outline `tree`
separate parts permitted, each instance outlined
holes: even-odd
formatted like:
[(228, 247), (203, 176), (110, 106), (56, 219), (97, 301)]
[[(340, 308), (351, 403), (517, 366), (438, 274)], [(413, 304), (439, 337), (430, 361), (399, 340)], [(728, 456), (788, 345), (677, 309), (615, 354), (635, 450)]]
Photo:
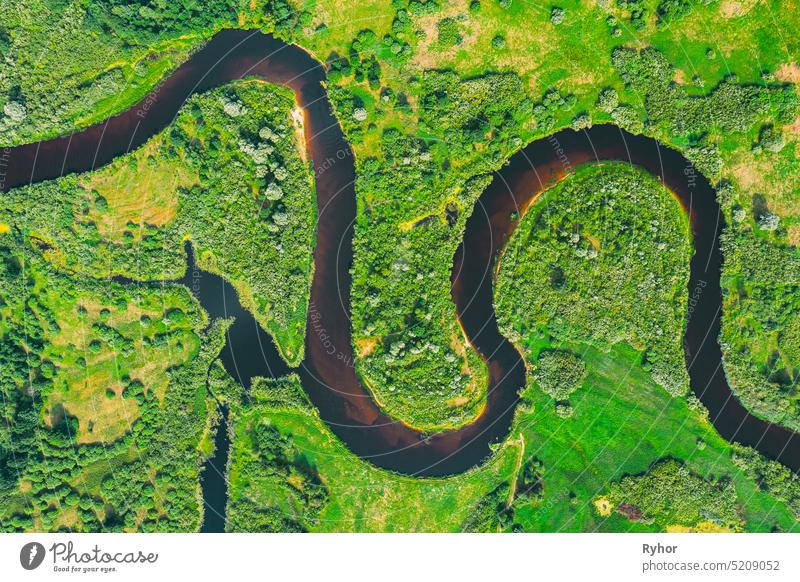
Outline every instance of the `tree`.
[(774, 231), (778, 228), (780, 220), (779, 216), (771, 212), (764, 212), (758, 219), (757, 223), (760, 228), (767, 231)]

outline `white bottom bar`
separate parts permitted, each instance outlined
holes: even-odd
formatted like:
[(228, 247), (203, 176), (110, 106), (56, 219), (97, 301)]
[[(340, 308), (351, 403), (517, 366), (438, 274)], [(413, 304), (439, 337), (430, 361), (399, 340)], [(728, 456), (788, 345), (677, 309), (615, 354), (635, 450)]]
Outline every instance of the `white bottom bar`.
[[(0, 536), (0, 580), (96, 579), (111, 580), (216, 580), (220, 582), (254, 580), (309, 580), (316, 576), (325, 582), (369, 579), (382, 582), (402, 581), (521, 580), (609, 580), (619, 581), (656, 579), (683, 580), (799, 580), (800, 535), (792, 534), (541, 534), (440, 535), (420, 534), (324, 535), (192, 534), (7, 534)], [(21, 562), (38, 560), (42, 563), (34, 569), (26, 571)], [(30, 557), (30, 543), (40, 544)], [(39, 558), (43, 546), (45, 559)]]

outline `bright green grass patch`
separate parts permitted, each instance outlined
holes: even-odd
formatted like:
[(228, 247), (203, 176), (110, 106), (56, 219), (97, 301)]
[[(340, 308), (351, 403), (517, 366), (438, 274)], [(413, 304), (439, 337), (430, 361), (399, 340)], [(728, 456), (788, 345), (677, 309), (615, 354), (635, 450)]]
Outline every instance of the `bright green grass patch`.
[(524, 411), (519, 417), (518, 428), (525, 437), (526, 453), (543, 463), (543, 502), (518, 511), (514, 521), (527, 531), (659, 531), (659, 524), (628, 521), (618, 511), (608, 516), (599, 513), (593, 501), (605, 493), (610, 485), (625, 476), (643, 473), (658, 460), (669, 457), (683, 460), (693, 472), (711, 478), (727, 477), (733, 480), (737, 494), (737, 506), (747, 531), (769, 531), (775, 526), (785, 530), (796, 528), (798, 516), (792, 513), (782, 501), (763, 492), (731, 462), (732, 447), (718, 435), (693, 397), (686, 400), (672, 397), (656, 384), (640, 364), (641, 354), (621, 344), (605, 353), (584, 343), (551, 343), (531, 332), (524, 344), (534, 352), (545, 347), (568, 349), (580, 354), (588, 369), (588, 375), (582, 386), (569, 397), (573, 415), (566, 419), (559, 416), (551, 398), (531, 384), (524, 393)]
[(175, 218), (179, 200), (179, 189), (185, 189), (199, 183), (199, 175), (179, 157), (165, 159), (158, 154), (164, 145), (163, 140), (155, 139), (147, 143), (137, 154), (122, 162), (118, 162), (85, 177), (81, 185), (104, 200), (103, 205), (91, 204), (87, 219), (96, 224), (98, 232), (104, 239), (118, 243), (142, 238), (148, 227), (162, 227)]
[[(488, 531), (661, 531), (670, 524), (627, 520), (618, 510), (603, 516), (593, 503), (624, 476), (642, 474), (661, 459), (674, 457), (705, 479), (729, 479), (735, 496), (731, 509), (737, 516), (737, 526), (746, 531), (794, 530), (798, 520), (783, 500), (763, 490), (731, 461), (732, 447), (719, 437), (698, 406), (669, 396), (639, 365), (639, 353), (620, 345), (605, 353), (585, 344), (555, 344), (530, 336), (531, 344), (569, 349), (581, 354), (589, 371), (585, 384), (573, 394), (574, 414), (568, 420), (557, 416), (549, 396), (530, 386), (525, 392), (523, 405), (508, 439), (488, 462), (462, 475), (441, 479), (416, 479), (380, 470), (357, 458), (331, 433), (305, 401), (296, 379), (268, 383), (255, 391), (253, 404), (233, 408), (231, 419), (234, 427), (230, 473), (229, 530), (397, 531), (459, 531), (476, 528)], [(282, 454), (266, 456), (253, 441), (259, 428), (281, 444)], [(323, 507), (305, 501), (309, 489), (304, 485), (313, 474), (315, 499), (325, 499)], [(272, 397), (272, 391), (293, 384), (296, 397)]]

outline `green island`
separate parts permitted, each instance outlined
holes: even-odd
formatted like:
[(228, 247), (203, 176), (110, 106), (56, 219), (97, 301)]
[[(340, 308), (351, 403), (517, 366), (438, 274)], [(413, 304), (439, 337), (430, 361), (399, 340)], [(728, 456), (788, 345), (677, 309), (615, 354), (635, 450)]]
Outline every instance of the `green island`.
[(687, 217), (665, 187), (643, 170), (620, 163), (584, 166), (539, 196), (526, 214), (503, 255), (496, 283), (497, 311), (504, 336), (522, 345), (527, 358), (537, 367), (547, 366), (535, 374), (536, 382), (549, 393), (545, 385), (564, 393), (578, 367), (585, 373), (580, 359), (554, 358), (557, 353), (541, 352), (540, 338), (554, 336), (563, 341), (582, 340), (602, 350), (623, 342), (642, 353), (641, 368), (650, 371), (654, 381), (676, 397), (689, 391), (681, 338), (684, 325), (691, 244)]
[[(324, 90), (353, 155), (356, 205), (349, 305), (355, 372), (383, 414), (425, 435), (467, 427), (487, 411), (490, 370), (460, 324), (452, 293), (453, 261), (480, 198), (506, 163), (530, 144), (564, 130), (611, 124), (679, 151), (714, 189), (721, 213), (722, 303), (719, 342), (727, 384), (750, 415), (793, 431), (800, 431), (800, 101), (800, 7), (796, 0), (610, 0), (533, 3), (516, 0), (185, 0), (179, 3), (150, 0), (0, 0), (0, 417), (0, 531), (200, 531), (210, 511), (206, 487), (223, 430), (229, 443), (221, 511), (225, 531), (760, 532), (800, 531), (800, 479), (789, 466), (722, 437), (690, 386), (684, 351), (692, 240), (688, 216), (659, 177), (634, 164), (610, 161), (577, 164), (556, 179), (544, 175), (545, 190), (511, 218), (518, 223), (498, 256), (492, 284), (498, 328), (523, 357), (525, 378), (508, 432), (476, 466), (455, 476), (421, 477), (383, 469), (353, 453), (308, 396), (302, 381), (317, 235), (317, 177), (302, 108), (292, 90), (250, 75), (190, 94), (165, 128), (107, 165), (8, 189), (5, 182), (8, 153), (18, 146), (73, 134), (146, 102), (158, 109), (160, 87), (223, 29), (259, 30), (305, 50), (324, 67)], [(246, 389), (220, 364), (231, 319), (211, 318), (186, 283), (188, 240), (201, 273), (221, 277), (236, 290), (236, 300), (273, 339), (280, 357), (294, 372), (278, 378), (256, 378)]]

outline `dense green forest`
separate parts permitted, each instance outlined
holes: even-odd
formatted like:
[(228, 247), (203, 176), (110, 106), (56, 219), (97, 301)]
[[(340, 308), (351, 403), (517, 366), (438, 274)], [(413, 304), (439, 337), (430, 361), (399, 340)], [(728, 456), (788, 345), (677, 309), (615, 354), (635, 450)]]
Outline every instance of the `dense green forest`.
[(749, 410), (763, 417), (800, 431), (800, 395), (797, 390), (800, 376), (800, 255), (795, 248), (773, 243), (756, 230), (746, 229), (737, 236), (731, 232), (723, 240), (726, 262), (727, 293), (723, 305), (723, 327), (721, 341), (726, 361), (726, 371), (735, 391)]
[(585, 166), (539, 196), (525, 215), (501, 259), (496, 286), (496, 308), (500, 327), (505, 336), (524, 347), (531, 342), (535, 350), (526, 350), (530, 363), (547, 370), (536, 374), (537, 384), (550, 393), (561, 384), (563, 393), (571, 383), (567, 379), (577, 365), (563, 357), (554, 365), (541, 355), (538, 364), (533, 358), (541, 336), (553, 335), (562, 341), (585, 341), (603, 350), (623, 341), (641, 352), (643, 369), (650, 370), (655, 381), (676, 397), (688, 392), (688, 384), (682, 339), (686, 315), (688, 269), (691, 247), (688, 222), (681, 207), (664, 186), (644, 170), (617, 162)]

